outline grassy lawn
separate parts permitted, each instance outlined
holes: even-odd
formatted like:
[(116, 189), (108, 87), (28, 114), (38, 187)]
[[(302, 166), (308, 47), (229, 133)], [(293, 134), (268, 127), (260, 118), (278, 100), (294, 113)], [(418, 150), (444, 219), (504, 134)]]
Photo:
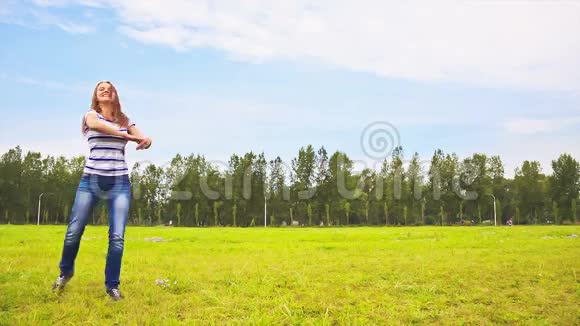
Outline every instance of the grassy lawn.
[[(56, 276), (66, 226), (21, 226), (1, 225), (0, 233), (0, 325), (63, 324), (118, 325), (201, 324), (359, 324), (499, 324), (580, 325), (580, 239), (570, 235), (580, 233), (580, 226), (454, 227), (264, 228), (195, 228), (127, 227), (121, 289), (125, 297), (125, 301), (113, 302), (104, 293), (104, 269), (107, 246), (107, 227), (88, 226), (82, 241), (75, 276), (61, 296), (54, 295), (49, 289)], [(157, 285), (155, 280), (169, 280), (165, 285)]]

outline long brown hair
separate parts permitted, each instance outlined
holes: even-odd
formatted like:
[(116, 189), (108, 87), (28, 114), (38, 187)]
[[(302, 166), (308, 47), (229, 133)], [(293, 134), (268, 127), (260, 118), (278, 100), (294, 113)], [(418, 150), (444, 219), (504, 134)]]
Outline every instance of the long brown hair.
[(122, 127), (128, 127), (128, 119), (126, 115), (122, 111), (118, 93), (114, 85), (109, 81), (100, 81), (95, 87), (92, 98), (91, 109), (97, 111), (95, 112), (101, 113), (101, 109), (97, 97), (97, 90), (100, 84), (104, 83), (108, 83), (111, 87), (111, 88), (115, 95), (113, 105), (113, 122), (117, 123)]

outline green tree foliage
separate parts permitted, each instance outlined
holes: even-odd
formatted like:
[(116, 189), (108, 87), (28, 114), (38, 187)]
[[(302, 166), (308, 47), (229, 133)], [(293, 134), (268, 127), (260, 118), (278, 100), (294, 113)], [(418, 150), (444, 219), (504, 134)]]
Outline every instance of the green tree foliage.
[(574, 223), (576, 223), (577, 219), (577, 203), (575, 197), (571, 202), (571, 221)]
[(540, 163), (536, 161), (524, 161), (521, 168), (517, 168), (515, 172), (514, 182), (515, 200), (517, 204), (524, 216), (523, 222), (527, 223), (532, 220), (534, 216), (541, 214), (544, 207), (544, 184), (546, 180), (546, 176), (541, 173)]
[(181, 226), (181, 204), (182, 203), (178, 202), (176, 208), (177, 206), (176, 210), (177, 224), (177, 226)]
[(568, 154), (563, 154), (556, 160), (552, 161), (552, 167), (553, 173), (551, 177), (551, 194), (553, 199), (561, 209), (561, 217), (562, 219), (566, 218), (571, 220), (572, 213), (570, 209), (570, 202), (578, 197), (580, 190), (580, 163)]
[(496, 203), (497, 219), (498, 225), (504, 224), (503, 223), (503, 209), (502, 202), (498, 199), (497, 198)]
[[(237, 206), (235, 203), (232, 210), (233, 220), (233, 224), (232, 224), (235, 228), (237, 225)], [(197, 222), (197, 217), (196, 220)], [(273, 220), (273, 217), (272, 218)]]
[(388, 223), (389, 219), (388, 217), (389, 213), (388, 209), (388, 205), (386, 201), (384, 201), (383, 204), (383, 212), (385, 220), (385, 225), (386, 225), (390, 224)]
[(552, 212), (553, 220), (555, 224), (560, 224), (561, 220), (560, 221), (560, 216), (558, 204), (555, 200), (552, 203)]
[[(209, 161), (202, 155), (175, 156), (168, 165), (161, 166), (139, 163), (133, 166), (130, 176), (132, 191), (129, 223), (148, 225), (172, 221), (175, 225), (186, 226), (228, 225), (248, 227), (256, 216), (262, 216), (266, 199), (271, 222), (275, 215), (278, 222), (318, 225), (363, 224), (372, 225), (455, 224), (462, 219), (480, 222), (493, 219), (493, 202), (488, 194), (495, 195), (499, 222), (511, 216), (517, 224), (575, 221), (580, 184), (580, 168), (577, 160), (565, 153), (552, 162), (553, 175), (544, 175), (537, 161), (524, 161), (515, 171), (514, 178), (505, 178), (502, 158), (478, 153), (460, 160), (456, 154), (436, 150), (430, 160), (423, 166), (416, 152), (406, 161), (402, 147), (395, 148), (391, 156), (381, 162), (377, 170), (366, 168), (354, 173), (352, 160), (344, 153), (336, 150), (331, 156), (323, 146), (316, 150), (311, 144), (299, 149), (297, 156), (286, 164), (279, 156), (267, 162), (263, 153), (233, 154), (223, 167)], [(38, 212), (38, 197), (43, 193), (40, 216), (43, 223), (66, 223), (83, 170), (85, 158), (81, 156), (72, 158), (45, 156), (37, 152), (23, 152), (18, 146), (0, 155), (0, 222), (5, 223), (35, 223)], [(107, 223), (108, 215), (105, 206), (98, 206), (91, 217), (92, 223)], [(470, 191), (477, 194), (476, 198), (465, 198), (465, 194)]]

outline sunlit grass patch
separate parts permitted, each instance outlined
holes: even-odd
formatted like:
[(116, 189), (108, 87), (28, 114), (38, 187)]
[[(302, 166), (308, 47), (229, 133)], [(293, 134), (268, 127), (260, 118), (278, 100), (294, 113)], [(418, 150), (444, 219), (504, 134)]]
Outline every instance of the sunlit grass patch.
[(402, 323), (471, 324), (502, 323), (574, 325), (580, 321), (580, 281), (580, 250), (577, 226), (475, 227), (249, 228), (197, 228), (131, 227), (127, 229), (121, 289), (127, 299), (117, 303), (111, 301), (104, 292), (104, 269), (107, 246), (107, 227), (88, 226), (81, 245), (75, 276), (62, 295), (56, 296), (49, 289), (57, 274), (65, 226), (0, 226), (0, 324), (146, 324), (330, 324), (369, 324)]

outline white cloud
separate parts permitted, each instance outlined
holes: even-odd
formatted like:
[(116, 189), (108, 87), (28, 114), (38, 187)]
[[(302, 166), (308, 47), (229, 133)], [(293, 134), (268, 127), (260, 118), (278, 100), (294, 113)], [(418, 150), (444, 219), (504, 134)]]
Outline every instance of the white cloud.
[(90, 7), (103, 7), (104, 1), (98, 0), (33, 0), (32, 2), (36, 5), (42, 7), (64, 7), (68, 5), (77, 4)]
[(68, 33), (73, 34), (85, 34), (94, 33), (96, 29), (92, 26), (70, 22), (54, 15), (46, 13), (33, 12), (33, 16), (36, 18), (38, 23), (44, 25), (50, 25), (55, 26)]
[(94, 7), (103, 3), (94, 1), (64, 0), (36, 0), (32, 1), (35, 6), (31, 7), (28, 2), (24, 3), (11, 0), (0, 0), (0, 22), (8, 24), (13, 24), (25, 27), (30, 29), (37, 30), (45, 26), (54, 26), (65, 32), (72, 34), (90, 34), (96, 31), (94, 20), (92, 17), (85, 15), (83, 22), (79, 23), (79, 19), (75, 17), (74, 19), (64, 18), (68, 15), (63, 14), (59, 11), (68, 6), (75, 3), (83, 6)]
[(45, 88), (51, 90), (55, 90), (71, 92), (80, 92), (85, 93), (93, 87), (93, 85), (86, 83), (66, 83), (58, 81), (42, 79), (27, 77), (29, 76), (17, 75), (9, 75), (4, 73), (0, 74), (0, 78), (5, 79), (9, 79), (21, 84)]
[(568, 1), (548, 2), (519, 1), (515, 2), (477, 1), (402, 2), (377, 0), (357, 1), (324, 0), (320, 1), (301, 0), (284, 2), (261, 0), (236, 1), (134, 0), (100, 1), (115, 8), (121, 21), (120, 31), (130, 37), (145, 43), (163, 44), (181, 50), (197, 47), (210, 47), (223, 50), (239, 60), (263, 61), (270, 60), (307, 60), (357, 71), (371, 72), (382, 76), (424, 81), (462, 82), (481, 86), (580, 91), (580, 2)]
[[(70, 5), (113, 8), (119, 18), (119, 31), (140, 42), (165, 45), (181, 51), (198, 47), (208, 47), (223, 50), (237, 60), (260, 62), (271, 60), (290, 60), (314, 62), (356, 71), (370, 72), (381, 76), (431, 82), (465, 83), (476, 86), (546, 90), (580, 91), (580, 7), (580, 2), (574, 1), (466, 1), (406, 2), (375, 0), (304, 0), (288, 1), (248, 0), (244, 1), (218, 0), (212, 1), (190, 0), (34, 0), (38, 6), (59, 7)], [(90, 27), (69, 23), (56, 25), (67, 32), (86, 33), (93, 31)]]
[(580, 124), (580, 116), (575, 117), (563, 117), (543, 119), (517, 119), (508, 121), (503, 125), (508, 132), (519, 134), (527, 134), (550, 133), (559, 131)]
[(34, 0), (32, 1), (35, 5), (43, 7), (61, 7), (66, 5), (70, 3), (70, 1), (66, 0)]
[(83, 25), (67, 22), (59, 22), (61, 23), (56, 23), (55, 25), (64, 31), (73, 34), (82, 34), (93, 33), (95, 32), (95, 28), (90, 26)]

